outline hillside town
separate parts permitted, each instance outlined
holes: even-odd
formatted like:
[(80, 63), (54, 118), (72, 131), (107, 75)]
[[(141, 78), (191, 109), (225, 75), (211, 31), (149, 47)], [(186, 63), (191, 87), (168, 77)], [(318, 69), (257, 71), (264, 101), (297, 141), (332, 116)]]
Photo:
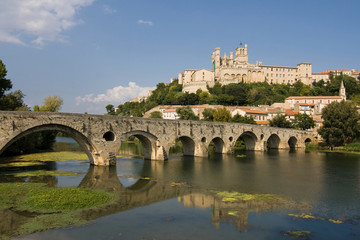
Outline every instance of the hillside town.
[[(285, 99), (285, 102), (281, 103), (273, 103), (272, 105), (246, 106), (233, 106), (211, 105), (207, 104), (199, 105), (191, 105), (189, 106), (197, 116), (201, 119), (203, 119), (203, 111), (208, 108), (215, 109), (224, 107), (230, 111), (232, 118), (237, 114), (243, 116), (249, 116), (253, 118), (258, 125), (268, 125), (273, 118), (278, 115), (285, 115), (288, 120), (292, 120), (296, 114), (301, 113), (311, 116), (315, 122), (316, 128), (320, 128), (322, 125), (322, 120), (321, 115), (322, 109), (332, 102), (337, 102), (346, 101), (346, 90), (342, 81), (339, 96), (292, 96)], [(151, 112), (157, 111), (161, 112), (163, 119), (171, 119), (173, 120), (181, 118), (175, 110), (184, 106), (180, 105), (161, 105), (157, 106), (145, 113), (144, 117), (149, 117)]]
[[(225, 52), (224, 57), (220, 57), (220, 48), (216, 48), (211, 57), (212, 70), (202, 69), (185, 69), (183, 73), (179, 73), (178, 79), (172, 78), (171, 83), (176, 82), (182, 85), (182, 92), (185, 93), (193, 94), (199, 91), (206, 92), (216, 84), (225, 85), (241, 83), (252, 83), (265, 82), (271, 84), (287, 84), (292, 85), (299, 81), (308, 86), (321, 81), (325, 84), (329, 84), (330, 80), (336, 77), (343, 75), (358, 79), (360, 75), (359, 71), (355, 69), (329, 69), (325, 71), (317, 73), (312, 73), (312, 63), (299, 63), (296, 67), (292, 67), (265, 65), (259, 60), (255, 65), (248, 62), (248, 44), (241, 45), (235, 49), (235, 54), (231, 51), (228, 57)], [(199, 119), (203, 119), (203, 114), (204, 109), (216, 109), (224, 107), (230, 111), (232, 118), (236, 115), (252, 117), (258, 125), (268, 125), (273, 118), (278, 115), (285, 115), (288, 120), (292, 120), (296, 114), (300, 113), (309, 115), (313, 118), (317, 129), (322, 126), (322, 121), (321, 112), (329, 103), (336, 102), (346, 101), (346, 88), (342, 80), (338, 96), (290, 96), (286, 98), (284, 102), (276, 102), (269, 105), (264, 104), (251, 106), (230, 106), (206, 104), (194, 105), (189, 106)], [(150, 117), (151, 112), (159, 111), (163, 119), (179, 119), (180, 117), (176, 111), (181, 105), (171, 104), (173, 105), (159, 105), (146, 112), (143, 117)], [(145, 101), (153, 93), (149, 90), (149, 95), (135, 98), (130, 102), (140, 102)]]

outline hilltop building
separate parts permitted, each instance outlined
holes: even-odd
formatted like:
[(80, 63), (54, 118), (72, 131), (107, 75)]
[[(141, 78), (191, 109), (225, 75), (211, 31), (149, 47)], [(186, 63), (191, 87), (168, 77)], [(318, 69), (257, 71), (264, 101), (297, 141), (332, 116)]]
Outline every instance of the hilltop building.
[(329, 82), (330, 80), (330, 73), (332, 73), (334, 77), (341, 75), (341, 74), (350, 76), (356, 79), (357, 79), (360, 74), (360, 73), (358, 70), (354, 69), (331, 69), (323, 72), (317, 73), (312, 73), (312, 80), (315, 82), (322, 80), (326, 82)]
[(309, 86), (312, 82), (312, 63), (301, 63), (294, 67), (265, 65), (261, 62), (256, 62), (256, 64), (251, 64), (248, 60), (248, 47), (246, 43), (243, 47), (242, 44), (235, 50), (235, 55), (231, 51), (228, 57), (225, 52), (224, 57), (220, 57), (220, 48), (216, 47), (211, 57), (212, 68), (211, 70), (203, 69), (188, 69), (184, 70), (184, 73), (179, 73), (178, 79), (180, 84), (183, 84), (183, 92), (195, 93), (199, 89), (207, 92), (207, 86), (212, 87), (218, 82), (223, 85), (233, 83), (246, 82), (244, 83), (260, 82), (292, 84), (297, 81), (301, 81)]

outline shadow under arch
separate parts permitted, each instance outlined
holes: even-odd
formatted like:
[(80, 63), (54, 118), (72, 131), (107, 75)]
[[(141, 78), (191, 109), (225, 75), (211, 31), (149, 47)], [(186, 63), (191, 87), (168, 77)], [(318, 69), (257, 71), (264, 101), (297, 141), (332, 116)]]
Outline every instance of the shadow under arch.
[(222, 139), (219, 137), (215, 137), (215, 139), (214, 137), (210, 143), (213, 142), (214, 146), (214, 152), (217, 153), (223, 153), (224, 146), (224, 142), (223, 139)]
[(245, 150), (255, 150), (255, 145), (257, 141), (257, 137), (253, 132), (247, 131), (243, 133), (237, 138), (237, 142), (240, 138), (241, 139), (244, 141), (245, 145)]
[(267, 148), (270, 149), (278, 149), (279, 147), (280, 142), (280, 138), (277, 134), (273, 134), (268, 138), (267, 143)]
[(157, 137), (149, 133), (142, 131), (132, 131), (123, 134), (124, 139), (126, 139), (132, 136), (138, 138), (143, 146), (144, 152), (144, 159), (149, 160), (153, 159), (152, 158), (153, 153), (156, 141), (157, 141)]
[(293, 136), (289, 138), (288, 142), (290, 149), (295, 149), (296, 147), (297, 141), (298, 141), (296, 137)]
[(193, 139), (187, 136), (182, 136), (178, 138), (181, 142), (183, 147), (183, 155), (186, 156), (194, 156), (195, 150), (195, 143)]
[(92, 154), (93, 152), (97, 152), (96, 148), (93, 145), (89, 139), (81, 133), (75, 129), (68, 126), (57, 124), (44, 124), (46, 125), (41, 125), (30, 128), (22, 132), (16, 136), (11, 139), (0, 151), (0, 155), (12, 144), (22, 138), (30, 134), (38, 132), (47, 131), (57, 131), (62, 132), (66, 134), (72, 138), (79, 144), (86, 154), (91, 164), (94, 165), (94, 158)]

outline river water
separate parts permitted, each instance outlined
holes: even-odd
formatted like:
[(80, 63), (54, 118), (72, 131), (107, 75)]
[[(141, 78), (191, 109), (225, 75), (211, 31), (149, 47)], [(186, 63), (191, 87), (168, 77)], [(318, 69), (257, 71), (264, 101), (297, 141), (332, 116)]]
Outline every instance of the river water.
[[(42, 169), (71, 171), (80, 173), (79, 175), (21, 179), (21, 181), (43, 181), (54, 187), (68, 187), (73, 186), (90, 187), (120, 192), (124, 195), (116, 204), (102, 212), (89, 214), (90, 223), (82, 226), (57, 229), (11, 238), (29, 240), (58, 239), (64, 240), (75, 239), (79, 240), (106, 239), (291, 239), (288, 231), (307, 231), (305, 236), (298, 239), (360, 239), (360, 155), (295, 151), (247, 152), (230, 155), (210, 154), (208, 158), (186, 157), (174, 154), (167, 162), (155, 161), (145, 161), (140, 158), (118, 157), (116, 168), (90, 167), (89, 162), (75, 160), (51, 162), (42, 166), (36, 166), (36, 170)], [(14, 169), (7, 167), (0, 170), (0, 182), (17, 181), (17, 177), (11, 177), (12, 172), (35, 170), (28, 167), (23, 169), (19, 168)], [(282, 201), (267, 200), (252, 198), (257, 194), (272, 194)], [(246, 193), (248, 198), (236, 202), (231, 196), (236, 193)], [(0, 217), (0, 226), (7, 220)]]

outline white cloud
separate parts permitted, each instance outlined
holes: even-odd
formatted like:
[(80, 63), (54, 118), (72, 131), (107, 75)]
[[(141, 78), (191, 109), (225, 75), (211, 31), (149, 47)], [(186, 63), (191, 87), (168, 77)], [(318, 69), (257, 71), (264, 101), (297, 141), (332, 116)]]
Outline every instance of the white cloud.
[(42, 45), (47, 41), (65, 41), (65, 36), (61, 33), (82, 22), (75, 17), (80, 8), (91, 5), (95, 0), (2, 0), (0, 10), (0, 41), (24, 45), (30, 43), (34, 45)]
[(142, 24), (150, 26), (153, 26), (153, 22), (151, 21), (145, 21), (140, 19), (140, 21), (139, 19), (137, 23), (140, 24)]
[(104, 13), (107, 14), (114, 14), (118, 12), (116, 9), (113, 9), (107, 5), (104, 5), (103, 8)]
[[(154, 87), (142, 87), (133, 82), (129, 82), (129, 86), (118, 86), (108, 90), (104, 93), (95, 95), (96, 94), (88, 94), (82, 97), (80, 96), (76, 97), (76, 106), (84, 105), (88, 112), (97, 112), (97, 108), (98, 110), (100, 105), (103, 112), (105, 109), (105, 105), (110, 104), (116, 106), (137, 97), (142, 96), (147, 96), (149, 91), (155, 89)], [(87, 110), (93, 108), (93, 111)]]

